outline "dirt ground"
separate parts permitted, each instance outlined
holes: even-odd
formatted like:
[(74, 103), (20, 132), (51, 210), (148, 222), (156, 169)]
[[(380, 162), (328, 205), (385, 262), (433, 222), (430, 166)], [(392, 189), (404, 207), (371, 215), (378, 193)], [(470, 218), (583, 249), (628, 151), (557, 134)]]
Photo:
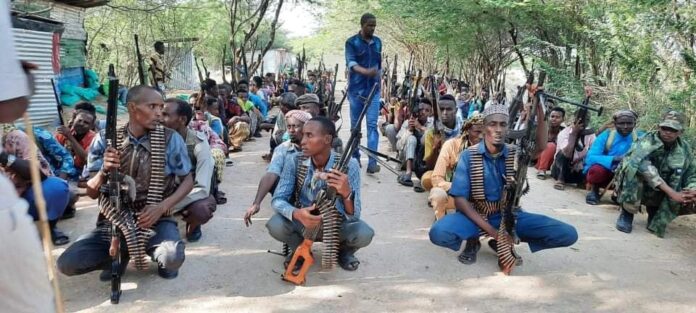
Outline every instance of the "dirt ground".
[[(579, 233), (579, 240), (574, 246), (531, 254), (525, 243), (517, 248), (524, 259), (524, 265), (515, 269), (512, 276), (505, 277), (498, 271), (495, 254), (484, 246), (475, 265), (463, 265), (456, 260), (458, 253), (435, 246), (428, 240), (428, 231), (434, 218), (427, 204), (427, 193), (419, 194), (396, 183), (396, 176), (384, 169), (376, 175), (362, 174), (363, 219), (375, 229), (376, 234), (371, 245), (357, 253), (362, 263), (357, 272), (348, 272), (339, 268), (330, 272), (319, 272), (316, 263), (309, 275), (307, 285), (297, 287), (281, 280), (283, 257), (267, 253), (268, 249), (280, 250), (281, 244), (269, 236), (264, 225), (273, 212), (267, 196), (251, 227), (245, 227), (242, 218), (256, 191), (258, 180), (265, 172), (266, 164), (260, 156), (268, 151), (268, 136), (246, 144), (243, 151), (233, 154), (234, 166), (226, 168), (222, 189), (227, 193), (228, 203), (219, 207), (214, 218), (205, 226), (202, 241), (186, 245), (186, 260), (177, 279), (169, 281), (158, 277), (154, 265), (148, 271), (138, 272), (130, 267), (124, 277), (121, 304), (109, 304), (109, 284), (99, 281), (97, 272), (75, 277), (59, 276), (65, 304), (68, 312), (472, 312), (696, 312), (695, 285), (696, 219), (681, 218), (671, 225), (663, 240), (645, 230), (646, 215), (636, 216), (633, 234), (620, 233), (613, 227), (618, 212), (605, 197), (604, 205), (589, 206), (584, 203), (584, 192), (579, 190), (556, 191), (552, 187), (552, 180), (538, 181), (530, 170), (531, 192), (522, 199), (525, 210), (549, 215), (574, 225)], [(58, 224), (73, 240), (93, 227), (97, 211), (94, 201), (81, 200), (76, 218)], [(381, 137), (380, 150), (387, 152), (386, 137)], [(345, 123), (340, 135), (347, 140), (348, 131)], [(59, 255), (65, 248), (56, 248), (53, 255)]]

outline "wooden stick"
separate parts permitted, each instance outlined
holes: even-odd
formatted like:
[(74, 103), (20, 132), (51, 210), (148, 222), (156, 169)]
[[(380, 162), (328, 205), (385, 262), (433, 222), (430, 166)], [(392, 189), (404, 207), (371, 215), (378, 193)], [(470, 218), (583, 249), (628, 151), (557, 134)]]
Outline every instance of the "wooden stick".
[(54, 297), (56, 312), (63, 313), (64, 309), (56, 271), (52, 251), (53, 247), (50, 229), (48, 222), (45, 199), (43, 195), (39, 170), (39, 164), (37, 154), (37, 148), (35, 144), (35, 138), (31, 122), (28, 113), (25, 112), (23, 117), (27, 135), (30, 141), (29, 147), (30, 149), (30, 171), (35, 201), (39, 218), (40, 231), (49, 280), (51, 280), (55, 298)]

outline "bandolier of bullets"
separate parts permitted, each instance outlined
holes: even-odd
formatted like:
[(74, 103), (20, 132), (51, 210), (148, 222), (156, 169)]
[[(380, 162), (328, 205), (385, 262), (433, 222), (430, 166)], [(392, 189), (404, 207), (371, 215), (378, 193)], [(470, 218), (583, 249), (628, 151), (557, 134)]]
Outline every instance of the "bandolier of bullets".
[[(324, 249), (322, 255), (322, 269), (329, 270), (334, 269), (338, 262), (338, 255), (340, 240), (340, 234), (341, 216), (335, 206), (335, 201), (330, 200), (327, 196), (326, 189), (322, 189), (317, 195), (315, 201), (315, 207), (319, 212), (322, 218), (322, 222), (319, 227), (311, 229), (306, 227), (303, 232), (304, 238), (314, 240), (321, 234), (322, 241), (324, 244)], [(298, 167), (295, 194), (295, 207), (301, 207), (299, 200), (302, 187), (306, 179), (308, 168), (304, 163), (307, 157), (301, 155), (298, 159)], [(334, 159), (335, 163), (334, 169), (341, 170), (339, 162), (340, 155), (336, 154)]]
[[(487, 221), (489, 216), (499, 211), (506, 206), (505, 199), (506, 199), (505, 188), (501, 197), (500, 201), (487, 201), (485, 196), (484, 181), (483, 154), (478, 152), (479, 144), (469, 147), (471, 159), (471, 172), (470, 176), (473, 204), (478, 213)], [(497, 250), (499, 264), (508, 265), (512, 265), (517, 261), (517, 257), (514, 251), (514, 244), (513, 239), (503, 235), (505, 231), (504, 227), (505, 223), (505, 214), (501, 219), (500, 226), (498, 231)], [(506, 180), (514, 179), (515, 173), (516, 148), (512, 145), (508, 145), (508, 154), (505, 160), (505, 176)], [(487, 235), (482, 231), (481, 235)]]
[[(155, 236), (155, 232), (150, 228), (145, 229), (138, 227), (137, 222), (139, 214), (145, 205), (161, 203), (164, 190), (165, 141), (164, 126), (158, 125), (156, 129), (150, 132), (151, 154), (151, 173), (146, 204), (133, 202), (133, 199), (129, 199), (124, 207), (118, 212), (111, 206), (107, 195), (103, 193), (99, 199), (100, 213), (111, 223), (117, 226), (122, 233), (125, 239), (128, 252), (135, 265), (136, 269), (141, 270), (147, 269), (149, 265), (147, 250), (147, 246), (151, 237)], [(123, 142), (126, 131), (125, 126), (118, 129), (117, 134), (117, 146), (119, 151), (123, 151)], [(168, 211), (165, 215), (172, 215)], [(109, 232), (107, 226), (105, 233)]]

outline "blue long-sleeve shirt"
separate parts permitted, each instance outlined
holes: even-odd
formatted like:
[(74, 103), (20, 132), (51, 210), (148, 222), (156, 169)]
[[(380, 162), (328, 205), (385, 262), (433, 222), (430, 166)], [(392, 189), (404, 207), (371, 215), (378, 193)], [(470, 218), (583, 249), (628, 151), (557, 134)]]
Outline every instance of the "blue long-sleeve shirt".
[(254, 104), (254, 106), (258, 108), (262, 115), (265, 120), (267, 117), (268, 109), (262, 98), (252, 93), (248, 93), (249, 100)]
[[(78, 180), (80, 173), (74, 163), (74, 159), (71, 153), (62, 145), (56, 140), (52, 133), (39, 127), (34, 126), (33, 130), (35, 137), (36, 143), (41, 152), (48, 161), (52, 171), (57, 176), (64, 174), (71, 180)], [(24, 131), (25, 127), (19, 128)]]
[[(381, 62), (382, 44), (380, 39), (374, 35), (369, 42), (363, 39), (359, 33), (349, 38), (348, 38), (345, 44), (345, 51), (346, 65), (349, 70), (348, 90), (349, 94), (367, 97), (373, 85), (377, 82), (377, 92), (380, 88), (380, 80), (382, 67)], [(373, 77), (369, 77), (359, 74), (352, 69), (356, 64), (368, 69), (373, 68), (377, 68), (380, 74)]]
[[(484, 193), (487, 201), (496, 201), (501, 200), (503, 189), (505, 185), (504, 177), (505, 173), (505, 160), (509, 151), (506, 145), (497, 157), (493, 157), (487, 150), (483, 140), (478, 144), (478, 152), (483, 154), (484, 184)], [(461, 153), (452, 181), (452, 185), (448, 193), (454, 197), (463, 197), (471, 201), (471, 152), (467, 149)]]
[[(289, 202), (294, 193), (295, 187), (297, 163), (295, 154), (291, 154), (286, 157), (285, 163), (276, 189), (271, 204), (275, 211), (292, 221), (292, 214), (296, 207)], [(359, 219), (361, 211), (360, 178), (359, 165), (355, 159), (351, 158), (348, 168), (348, 176), (350, 185), (353, 192), (353, 199), (354, 211), (352, 216), (345, 213), (345, 209), (342, 201), (336, 201), (336, 207), (340, 213), (344, 215), (348, 220), (355, 220)], [(304, 163), (308, 168), (307, 175), (300, 194), (300, 203), (301, 207), (307, 207), (311, 206), (319, 191), (326, 187), (326, 182), (322, 180), (313, 180), (313, 176), (316, 171), (309, 157)], [(333, 168), (336, 156), (335, 152), (332, 151), (328, 161), (324, 168), (323, 172), (328, 172)]]
[[(625, 136), (620, 135), (617, 131), (609, 150), (605, 152), (606, 144), (613, 129), (607, 129), (600, 134), (595, 140), (589, 150), (586, 156), (583, 172), (587, 173), (592, 165), (598, 164), (608, 170), (614, 170), (613, 166), (613, 158), (616, 156), (622, 156), (626, 154), (630, 148), (633, 142), (633, 135), (629, 134)], [(644, 132), (635, 130), (639, 138), (643, 136)]]

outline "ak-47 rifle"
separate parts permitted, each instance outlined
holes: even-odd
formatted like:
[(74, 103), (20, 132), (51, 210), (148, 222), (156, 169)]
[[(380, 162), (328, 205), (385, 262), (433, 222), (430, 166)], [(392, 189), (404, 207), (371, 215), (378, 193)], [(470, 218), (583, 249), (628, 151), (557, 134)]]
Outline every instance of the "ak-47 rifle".
[(63, 108), (61, 103), (60, 98), (56, 90), (56, 86), (53, 78), (50, 79), (50, 80), (55, 100), (56, 100), (57, 107), (59, 120), (60, 124), (61, 125), (65, 126), (65, 124), (63, 116)]
[[(498, 232), (497, 245), (498, 264), (501, 270), (505, 275), (509, 275), (517, 262), (521, 261), (521, 259), (514, 249), (514, 245), (518, 243), (519, 239), (515, 231), (516, 217), (516, 211), (519, 210), (521, 197), (528, 192), (529, 188), (527, 177), (527, 166), (532, 158), (537, 144), (535, 141), (537, 125), (536, 116), (537, 102), (542, 101), (542, 109), (546, 111), (545, 104), (537, 92), (527, 116), (524, 129), (521, 131), (523, 135), (518, 140), (518, 149), (516, 153), (516, 162), (519, 166), (513, 178), (509, 181), (504, 175), (503, 178), (506, 182), (503, 192), (504, 205), (501, 211), (502, 218)], [(536, 88), (543, 87), (546, 74), (543, 70), (539, 76), (539, 80)], [(529, 84), (526, 84), (525, 89), (532, 91), (533, 87)], [(527, 82), (533, 81), (533, 73), (530, 73)]]
[[(418, 91), (420, 83), (422, 79), (422, 70), (418, 70), (418, 73), (415, 82), (411, 88), (409, 92), (409, 101), (410, 109), (409, 107), (411, 117), (416, 118), (418, 117), (419, 109), (419, 104)], [(411, 129), (412, 133), (415, 129)]]
[(204, 62), (204, 60), (202, 57), (200, 58), (201, 64), (202, 65), (204, 72), (206, 80), (207, 79), (210, 77), (210, 72), (208, 72), (207, 68)]
[(398, 54), (395, 54), (393, 62), (393, 68), (391, 77), (390, 82), (390, 89), (391, 93), (389, 95), (392, 97), (397, 97), (397, 74), (398, 58)]
[[(338, 64), (336, 64), (334, 70), (333, 80), (331, 85), (331, 89), (328, 96), (327, 105), (327, 115), (331, 120), (335, 121), (335, 120), (340, 109), (340, 108), (336, 109), (335, 97), (337, 77), (336, 77), (338, 70)], [(343, 101), (342, 99), (341, 104)]]
[(247, 61), (244, 45), (242, 45), (241, 48), (241, 53), (242, 61), (244, 72), (244, 77), (245, 79), (249, 79), (249, 75)]
[(194, 56), (194, 62), (196, 66), (199, 79), (199, 82), (202, 84), (204, 82), (204, 78), (203, 76), (197, 60)]
[[(108, 147), (115, 148), (117, 143), (117, 125), (118, 99), (118, 90), (119, 80), (116, 78), (113, 64), (110, 64), (108, 75), (109, 86), (105, 134)], [(112, 257), (111, 268), (111, 293), (110, 300), (112, 304), (118, 304), (121, 296), (121, 270), (122, 264), (120, 246), (120, 241), (121, 233), (115, 223), (111, 223), (111, 243), (109, 253)], [(108, 189), (110, 205), (117, 211), (121, 211), (121, 190), (119, 173), (118, 169), (111, 169), (108, 174)]]
[(433, 106), (433, 125), (434, 135), (439, 135), (440, 133), (438, 126), (439, 116), (438, 95), (437, 84), (436, 79), (434, 75), (430, 75), (430, 89)]
[(225, 68), (226, 56), (227, 44), (225, 44), (223, 45), (222, 54), (222, 61), (221, 65), (222, 69), (222, 77), (223, 83), (227, 84), (228, 82), (226, 78), (226, 72)]
[[(134, 34), (135, 45), (136, 51), (136, 55), (138, 64), (137, 69), (138, 67), (138, 72), (139, 80), (141, 85), (147, 85), (145, 78), (145, 72), (143, 66), (143, 61), (141, 52), (140, 52), (138, 35)], [(153, 79), (154, 81), (154, 76)]]
[[(322, 258), (322, 263), (323, 267), (332, 266), (334, 261), (330, 258), (337, 258), (336, 251), (329, 251), (328, 245), (332, 245), (337, 251), (339, 243), (332, 240), (338, 240), (339, 225), (336, 219), (340, 219), (339, 213), (335, 208), (335, 203), (337, 199), (337, 191), (330, 186), (319, 191), (314, 201), (315, 208), (317, 208), (313, 214), (322, 215), (322, 225), (312, 229), (305, 228), (304, 240), (297, 248), (282, 277), (285, 280), (293, 283), (297, 285), (304, 284), (306, 280), (306, 275), (314, 260), (311, 251), (311, 247), (319, 232), (323, 232), (326, 247)], [(348, 173), (348, 166), (353, 154), (358, 147), (361, 137), (361, 125), (378, 87), (380, 83), (375, 83), (372, 88), (368, 96), (363, 103), (363, 108), (358, 118), (356, 125), (351, 131), (351, 135), (345, 146), (344, 151), (334, 167), (344, 173)], [(297, 274), (294, 273), (295, 266), (300, 259), (304, 260), (302, 265)]]
[(524, 95), (528, 88), (527, 86), (531, 86), (533, 82), (534, 76), (532, 71), (528, 77), (525, 85), (517, 87), (519, 88), (509, 107), (509, 121), (508, 125), (513, 126), (516, 119), (520, 113), (524, 106)]

